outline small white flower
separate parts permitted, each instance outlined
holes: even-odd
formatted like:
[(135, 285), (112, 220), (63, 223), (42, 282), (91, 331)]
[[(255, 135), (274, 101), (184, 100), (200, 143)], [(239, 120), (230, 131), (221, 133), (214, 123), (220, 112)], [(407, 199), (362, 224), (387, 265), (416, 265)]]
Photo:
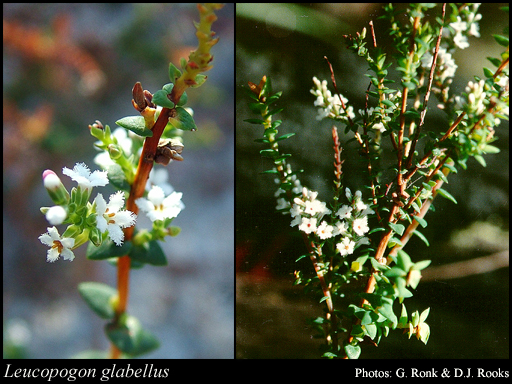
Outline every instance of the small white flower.
[(347, 219), (351, 217), (352, 207), (351, 207), (347, 205), (343, 205), (337, 212), (336, 215), (341, 219)]
[(455, 45), (461, 49), (465, 49), (465, 48), (469, 47), (469, 43), (467, 37), (461, 34), (462, 33), (457, 33), (454, 38), (454, 41)]
[(376, 130), (381, 132), (382, 133), (386, 131), (386, 130), (383, 123), (381, 122), (377, 123), (375, 123), (372, 128)]
[(467, 27), (467, 23), (462, 21), (460, 16), (457, 16), (457, 21), (449, 24), (455, 31), (456, 33), (464, 31), (466, 31)]
[(304, 212), (309, 214), (312, 216), (318, 214), (319, 214), (321, 218), (323, 215), (328, 214), (331, 212), (326, 206), (326, 203), (318, 200), (315, 200), (311, 201), (306, 201), (305, 204)]
[(92, 174), (87, 166), (83, 163), (77, 163), (72, 170), (66, 167), (63, 168), (63, 173), (68, 176), (73, 180), (77, 182), (79, 186), (89, 189), (96, 186), (104, 186), (108, 184), (108, 179), (106, 171), (102, 171), (96, 170)]
[(44, 245), (51, 246), (47, 253), (47, 261), (52, 262), (56, 261), (59, 257), (61, 255), (63, 259), (72, 261), (75, 256), (71, 250), (75, 243), (75, 238), (61, 238), (59, 233), (55, 226), (47, 229), (48, 232), (40, 236), (39, 239)]
[(316, 225), (317, 223), (317, 219), (315, 218), (309, 218), (303, 217), (299, 226), (299, 230), (303, 231), (304, 233), (309, 234), (316, 231), (317, 227)]
[(302, 210), (299, 205), (295, 204), (294, 203), (290, 210), (290, 213), (292, 217), (296, 217), (301, 215), (302, 214)]
[(289, 208), (289, 204), (287, 200), (283, 198), (279, 198), (278, 197), (277, 202), (276, 210), (279, 210)]
[(328, 225), (326, 221), (322, 221), (322, 223), (318, 227), (316, 232), (320, 239), (327, 239), (332, 237), (333, 235), (333, 226), (329, 225)]
[(165, 197), (163, 190), (157, 186), (153, 186), (151, 190), (148, 193), (147, 198), (138, 198), (135, 202), (140, 209), (145, 212), (151, 221), (162, 220), (169, 218), (175, 218), (181, 211), (185, 205), (181, 202), (182, 192), (172, 192), (169, 196)]
[(299, 214), (298, 216), (294, 217), (295, 218), (291, 221), (290, 226), (293, 227), (297, 225), (301, 224), (302, 220), (302, 218)]
[(333, 236), (342, 235), (346, 235), (347, 231), (347, 226), (345, 222), (339, 221), (341, 222), (336, 223), (336, 225), (334, 225), (333, 233)]
[(63, 223), (67, 216), (67, 213), (65, 209), (61, 206), (52, 206), (47, 212), (45, 216), (48, 221), (51, 225), (59, 225)]
[(102, 233), (108, 230), (108, 235), (117, 246), (121, 246), (124, 239), (124, 235), (122, 228), (133, 226), (136, 220), (136, 216), (133, 212), (121, 209), (124, 205), (124, 193), (120, 191), (110, 196), (108, 205), (101, 194), (98, 194), (95, 200), (97, 215), (97, 227)]
[(362, 236), (369, 231), (368, 223), (367, 220), (367, 216), (353, 220), (353, 228), (357, 235)]
[(351, 240), (347, 237), (344, 237), (341, 242), (336, 245), (337, 248), (342, 256), (345, 256), (353, 253), (354, 251), (355, 242)]

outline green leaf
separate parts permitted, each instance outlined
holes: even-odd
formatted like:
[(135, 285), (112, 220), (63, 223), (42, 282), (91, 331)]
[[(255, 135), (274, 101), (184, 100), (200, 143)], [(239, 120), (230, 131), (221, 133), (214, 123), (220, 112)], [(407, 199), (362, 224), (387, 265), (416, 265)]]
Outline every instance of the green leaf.
[(484, 153), (489, 154), (495, 154), (500, 152), (500, 149), (492, 145), (488, 144), (486, 144), (482, 150)]
[(397, 323), (398, 323), (398, 320), (396, 316), (393, 311), (392, 304), (393, 303), (389, 304), (386, 304), (379, 308), (378, 307), (378, 312), (380, 313), (388, 319), (393, 323), (393, 328), (395, 328)]
[(152, 137), (153, 133), (150, 129), (146, 128), (144, 118), (141, 116), (129, 116), (116, 121), (116, 124), (133, 132), (140, 136), (145, 137)]
[(115, 314), (111, 301), (117, 297), (117, 290), (105, 284), (94, 282), (83, 282), (78, 285), (78, 290), (83, 299), (94, 312), (104, 319), (112, 319)]
[(282, 140), (287, 139), (295, 135), (295, 133), (290, 133), (283, 135), (277, 138), (276, 137), (276, 141), (278, 141)]
[(389, 223), (389, 225), (393, 231), (397, 233), (399, 236), (403, 235), (405, 229), (404, 225), (398, 224)]
[(499, 35), (495, 35), (497, 34), (493, 35), (493, 36), (498, 44), (503, 45), (501, 46), (508, 47), (509, 45), (509, 38)]
[(130, 241), (124, 242), (121, 246), (117, 246), (110, 240), (105, 240), (101, 245), (97, 247), (90, 243), (87, 248), (86, 257), (91, 260), (103, 260), (115, 257), (118, 257), (126, 255), (129, 253), (132, 247), (132, 242)]
[(493, 71), (486, 67), (483, 67), (484, 76), (487, 78), (489, 78), (493, 77), (494, 74)]
[(349, 344), (344, 347), (344, 349), (346, 354), (349, 359), (358, 359), (361, 353), (361, 347), (358, 345), (351, 345)]
[(413, 216), (413, 217), (424, 229), (428, 224), (426, 220), (417, 216)]
[(265, 117), (271, 116), (275, 114), (279, 113), (285, 109), (283, 108), (279, 108), (269, 111)]
[(266, 149), (264, 150), (260, 150), (260, 152), (261, 156), (266, 157), (273, 158), (277, 156), (278, 154), (278, 152), (272, 149)]
[(131, 185), (127, 182), (125, 174), (120, 165), (116, 163), (107, 167), (107, 173), (109, 181), (117, 188), (126, 191), (130, 191)]
[(431, 260), (422, 260), (424, 261), (420, 261), (414, 264), (414, 268), (412, 269), (418, 270), (422, 270), (426, 268), (431, 264)]
[(373, 340), (377, 334), (377, 326), (374, 324), (368, 324), (364, 326), (367, 335)]
[(176, 117), (169, 117), (169, 123), (175, 128), (183, 130), (196, 131), (197, 127), (192, 116), (187, 112), (185, 108), (181, 107), (176, 107)]
[(436, 191), (442, 196), (447, 199), (450, 200), (456, 204), (457, 204), (457, 202), (455, 198), (449, 193), (443, 189), (442, 188), (438, 188)]
[(246, 119), (242, 121), (247, 122), (253, 124), (264, 124), (265, 122), (264, 120), (258, 119)]
[(152, 240), (154, 241), (147, 242), (142, 245), (133, 246), (129, 254), (130, 258), (133, 260), (157, 266), (164, 266), (168, 264), (167, 259), (160, 246), (156, 240)]
[(165, 108), (171, 109), (175, 107), (174, 103), (167, 97), (169, 93), (167, 91), (163, 90), (159, 90), (153, 94), (152, 102), (157, 105), (162, 107)]
[(182, 75), (182, 72), (175, 66), (171, 63), (169, 63), (169, 78), (172, 83), (175, 83), (178, 78)]
[(138, 319), (132, 316), (126, 315), (120, 318), (119, 324), (110, 323), (106, 325), (105, 331), (110, 341), (121, 351), (132, 356), (137, 356), (148, 353), (159, 347), (159, 341), (150, 332), (143, 329)]
[(412, 234), (414, 234), (420, 238), (428, 247), (429, 245), (429, 243), (427, 239), (422, 233), (417, 230), (416, 230), (412, 232), (414, 233)]
[(206, 75), (198, 74), (195, 78), (195, 84), (191, 85), (192, 88), (196, 88), (201, 86), (206, 81), (207, 77)]

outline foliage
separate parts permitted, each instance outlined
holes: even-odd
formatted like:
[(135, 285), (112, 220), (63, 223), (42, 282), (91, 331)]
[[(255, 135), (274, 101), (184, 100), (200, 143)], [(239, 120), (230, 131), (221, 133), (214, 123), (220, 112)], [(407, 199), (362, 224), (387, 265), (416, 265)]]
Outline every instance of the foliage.
[[(363, 340), (376, 345), (392, 330), (399, 328), (426, 344), (430, 336), (430, 328), (426, 321), (431, 308), (420, 313), (416, 310), (409, 319), (404, 300), (412, 296), (421, 279), (421, 271), (430, 265), (430, 260), (415, 262), (403, 249), (412, 235), (416, 234), (428, 247), (429, 241), (416, 227), (427, 227), (426, 213), (432, 208), (432, 200), (438, 195), (457, 203), (453, 195), (441, 187), (449, 175), (467, 167), (467, 160), (472, 157), (485, 167), (484, 155), (499, 152), (492, 144), (496, 139), (495, 130), (501, 119), (508, 119), (508, 37), (495, 35), (496, 42), (506, 48), (499, 58), (487, 58), (496, 69), (483, 68), (483, 77), (475, 76), (461, 95), (454, 94), (450, 89), (457, 67), (452, 57), (454, 50), (469, 48), (468, 36), (479, 37), (478, 4), (445, 4), (441, 6), (433, 4), (411, 4), (404, 13), (410, 17), (402, 18), (392, 4), (384, 6), (384, 13), (378, 22), (387, 22), (394, 45), (387, 51), (380, 47), (371, 22), (370, 34), (366, 29), (354, 36), (344, 36), (349, 49), (368, 65), (369, 86), (365, 93), (366, 105), (357, 116), (349, 100), (338, 91), (332, 66), (331, 71), (334, 94), (327, 88), (327, 81), (313, 78), (314, 86), (311, 92), (316, 98), (314, 104), (319, 108), (317, 120), (328, 119), (345, 126), (344, 132), (353, 137), (341, 146), (337, 128), (333, 125), (334, 173), (333, 199), (330, 205), (317, 198), (318, 193), (302, 186), (299, 177), (302, 170), (294, 171), (287, 161), (291, 154), (281, 152), (278, 142), (292, 138), (294, 133), (279, 136), (279, 127), (283, 122), (273, 118), (284, 109), (277, 106), (282, 92), (273, 93), (270, 79), (264, 76), (258, 84), (250, 82), (246, 92), (252, 100), (248, 108), (259, 117), (243, 120), (255, 126), (264, 126), (263, 137), (256, 141), (267, 146), (260, 151), (261, 156), (271, 159), (274, 167), (264, 172), (278, 178), (277, 210), (292, 217), (291, 226), (297, 226), (308, 252), (297, 259), (310, 258), (315, 273), (312, 278), (308, 270), (297, 270), (295, 283), (304, 285), (306, 291), (316, 293), (325, 309), (325, 315), (309, 322), (325, 341), (321, 356), (328, 358), (359, 358)], [(365, 184), (356, 192), (343, 188), (342, 151), (350, 150), (353, 143), (357, 146), (356, 151), (367, 166)], [(446, 113), (447, 123), (440, 133), (426, 122), (427, 105), (431, 95), (437, 97), (438, 107)], [(363, 281), (364, 290), (355, 297), (346, 297), (346, 285), (353, 280)], [(391, 164), (382, 162), (388, 141), (395, 161)], [(397, 302), (401, 304), (401, 313), (397, 317), (394, 306)], [(436, 20), (428, 20), (425, 14), (437, 14)], [(399, 74), (400, 82), (393, 81), (395, 72)]]
[[(61, 258), (72, 261), (75, 257), (73, 250), (88, 242), (86, 257), (91, 260), (107, 260), (118, 268), (118, 289), (100, 283), (85, 282), (78, 285), (79, 293), (91, 309), (100, 317), (107, 320), (105, 332), (112, 345), (110, 357), (114, 358), (139, 356), (158, 348), (159, 342), (148, 330), (144, 329), (140, 321), (126, 312), (130, 268), (140, 268), (146, 265), (167, 266), (167, 259), (159, 243), (169, 236), (177, 236), (181, 229), (171, 224), (185, 206), (181, 201), (182, 193), (174, 191), (166, 181), (159, 180), (152, 168), (155, 162), (166, 166), (173, 160), (183, 161), (181, 131), (186, 130), (193, 131), (197, 130), (190, 108), (185, 107), (188, 100), (185, 90), (191, 87), (197, 88), (205, 82), (206, 76), (202, 74), (212, 68), (212, 56), (209, 51), (218, 41), (211, 29), (212, 24), (217, 18), (214, 12), (222, 8), (221, 4), (198, 4), (200, 21), (195, 23), (198, 46), (190, 55), (188, 60), (182, 58), (179, 69), (170, 62), (168, 71), (170, 81), (154, 94), (144, 89), (138, 81), (134, 86), (132, 104), (139, 115), (122, 118), (115, 122), (120, 128), (114, 130), (98, 121), (89, 126), (91, 135), (98, 140), (93, 144), (100, 152), (94, 160), (102, 169), (91, 172), (85, 163), (77, 163), (73, 169), (64, 168), (63, 173), (79, 184), (68, 192), (57, 174), (51, 170), (43, 171), (43, 182), (55, 206), (40, 208), (52, 226), (38, 239), (49, 248), (46, 260), (53, 262)], [(111, 183), (118, 191), (107, 200), (99, 192), (91, 203), (90, 198), (94, 187), (101, 187)], [(152, 222), (152, 229), (135, 228), (139, 210), (145, 213)], [(105, 355), (90, 351), (80, 355), (91, 357)], [(55, 225), (68, 225), (61, 236)]]

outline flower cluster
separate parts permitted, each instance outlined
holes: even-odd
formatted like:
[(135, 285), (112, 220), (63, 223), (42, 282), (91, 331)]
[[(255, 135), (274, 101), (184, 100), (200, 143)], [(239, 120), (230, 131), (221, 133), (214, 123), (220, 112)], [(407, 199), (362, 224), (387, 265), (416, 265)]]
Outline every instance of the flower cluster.
[(487, 94), (484, 90), (485, 82), (483, 79), (478, 82), (469, 81), (465, 89), (467, 96), (467, 100), (459, 96), (455, 96), (456, 109), (464, 109), (470, 114), (480, 115), (484, 111), (485, 107), (484, 103), (486, 99)]
[[(55, 226), (47, 228), (47, 232), (38, 238), (42, 243), (50, 247), (47, 253), (47, 261), (54, 263), (61, 255), (63, 259), (72, 261), (74, 257), (72, 250), (90, 240), (98, 247), (107, 236), (118, 246), (122, 246), (124, 239), (123, 229), (135, 225), (137, 216), (133, 212), (123, 209), (125, 202), (125, 194), (121, 191), (112, 194), (107, 202), (101, 193), (98, 193), (92, 203), (89, 201), (93, 187), (104, 186), (109, 182), (106, 171), (97, 170), (92, 173), (84, 163), (77, 163), (73, 169), (63, 167), (63, 173), (79, 184), (69, 194), (56, 173), (47, 169), (43, 174), (43, 182), (52, 199), (58, 205), (51, 207), (45, 207), (41, 209), (49, 223)], [(185, 206), (181, 201), (182, 193), (175, 192), (168, 183), (163, 182), (161, 187), (153, 184), (146, 198), (137, 198), (136, 205), (153, 221), (175, 218)], [(61, 237), (55, 225), (70, 224)], [(163, 176), (159, 175), (158, 179), (165, 181)]]
[(458, 48), (463, 49), (469, 47), (468, 36), (480, 37), (478, 21), (482, 18), (482, 15), (477, 13), (480, 3), (474, 3), (471, 8), (469, 7), (464, 7), (460, 15), (457, 15), (455, 21), (450, 23), (448, 29), (446, 29), (444, 33), (446, 37), (453, 41)]
[[(58, 176), (51, 170), (43, 171), (43, 182), (52, 199), (57, 205), (49, 208), (45, 207), (41, 208), (50, 224), (55, 226), (47, 228), (47, 232), (39, 237), (41, 242), (50, 247), (47, 254), (47, 260), (54, 263), (61, 255), (64, 259), (72, 261), (74, 257), (72, 250), (89, 240), (98, 245), (102, 242), (103, 234), (107, 235), (118, 246), (122, 245), (124, 238), (123, 228), (134, 226), (137, 216), (132, 212), (120, 209), (124, 206), (124, 195), (121, 191), (111, 195), (108, 205), (100, 193), (95, 197), (93, 205), (89, 201), (93, 187), (104, 186), (108, 184), (107, 172), (97, 170), (92, 173), (84, 163), (77, 163), (73, 169), (63, 167), (63, 173), (77, 182), (78, 186), (73, 188), (69, 194)], [(55, 225), (70, 224), (61, 237)]]
[(346, 187), (346, 195), (349, 205), (342, 205), (334, 215), (335, 219), (333, 225), (329, 224), (327, 220), (324, 220), (324, 216), (329, 215), (333, 212), (326, 207), (326, 203), (317, 199), (318, 192), (310, 191), (306, 188), (303, 188), (302, 197), (294, 199), (294, 203), (290, 211), (292, 218), (291, 227), (298, 225), (299, 230), (308, 235), (314, 234), (321, 240), (325, 240), (341, 236), (340, 241), (336, 243), (336, 247), (342, 257), (352, 254), (357, 247), (364, 244), (369, 244), (369, 239), (364, 235), (369, 231), (368, 222), (368, 216), (375, 212), (363, 202), (361, 192), (357, 190), (353, 196), (350, 189)]
[(326, 117), (335, 118), (348, 123), (349, 118), (351, 119), (355, 117), (355, 115), (352, 107), (348, 107), (345, 111), (342, 106), (342, 100), (345, 105), (349, 102), (342, 94), (341, 97), (337, 94), (333, 96), (327, 88), (327, 80), (320, 81), (314, 76), (313, 80), (315, 87), (309, 91), (317, 98), (313, 105), (319, 107), (317, 120), (321, 120)]

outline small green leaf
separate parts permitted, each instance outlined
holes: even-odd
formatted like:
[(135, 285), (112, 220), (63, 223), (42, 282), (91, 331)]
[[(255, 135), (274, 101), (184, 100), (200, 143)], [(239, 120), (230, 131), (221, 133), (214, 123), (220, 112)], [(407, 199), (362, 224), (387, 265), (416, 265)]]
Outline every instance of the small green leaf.
[(276, 141), (278, 141), (282, 140), (287, 139), (295, 135), (295, 133), (290, 133), (283, 135), (277, 138), (276, 137)]
[(426, 220), (417, 216), (413, 216), (413, 217), (424, 229), (428, 224)]
[(358, 359), (361, 353), (361, 347), (358, 345), (351, 345), (349, 344), (344, 347), (344, 349), (346, 354), (349, 359)]
[(497, 34), (493, 35), (493, 36), (498, 44), (503, 45), (501, 46), (508, 47), (509, 45), (509, 38), (499, 35), (495, 35)]
[(169, 117), (169, 122), (173, 127), (178, 129), (185, 130), (193, 131), (197, 130), (197, 127), (192, 116), (187, 112), (185, 108), (181, 107), (176, 107), (176, 117)]
[(171, 92), (168, 93), (167, 91), (163, 90), (159, 90), (153, 94), (152, 102), (157, 105), (162, 107), (165, 108), (171, 109), (175, 107), (174, 103), (166, 96)]
[(117, 188), (125, 191), (129, 191), (131, 187), (127, 181), (126, 176), (120, 165), (116, 163), (107, 167), (107, 173), (109, 181)]
[(422, 234), (422, 233), (417, 230), (416, 230), (412, 232), (414, 233), (412, 234), (414, 234), (420, 238), (428, 247), (429, 245), (428, 239)]
[(86, 253), (86, 257), (91, 260), (103, 260), (115, 257), (118, 257), (126, 255), (129, 253), (132, 247), (132, 241), (124, 242), (121, 246), (117, 246), (110, 240), (105, 240), (98, 248), (91, 243), (89, 243)]
[(449, 200), (450, 200), (456, 204), (457, 204), (457, 202), (455, 198), (449, 193), (443, 189), (442, 188), (438, 188), (436, 191), (442, 196)]
[(279, 154), (278, 152), (272, 149), (265, 149), (260, 151), (261, 156), (265, 157), (274, 158)]
[(393, 231), (397, 233), (399, 236), (403, 235), (405, 229), (404, 225), (398, 224), (389, 223), (389, 225)]
[(196, 88), (201, 86), (205, 81), (207, 78), (207, 76), (206, 75), (198, 74), (195, 78), (195, 84), (191, 85), (192, 88)]
[(78, 290), (83, 299), (94, 312), (104, 319), (112, 319), (115, 314), (112, 305), (112, 301), (117, 295), (117, 290), (105, 284), (94, 282), (83, 282), (78, 285)]
[(105, 331), (110, 341), (120, 350), (125, 353), (132, 356), (138, 356), (149, 352), (159, 347), (159, 342), (150, 332), (143, 329), (138, 319), (132, 316), (126, 315), (120, 319), (119, 324), (110, 323), (106, 325)]
[(417, 270), (422, 270), (426, 268), (431, 264), (431, 260), (422, 260), (424, 261), (420, 261), (414, 264), (414, 269)]
[(242, 121), (247, 122), (253, 124), (264, 124), (265, 122), (264, 120), (258, 119), (246, 119)]
[(144, 118), (141, 116), (129, 116), (116, 121), (116, 124), (133, 132), (140, 136), (145, 137), (152, 137), (153, 133), (150, 129), (146, 128)]
[(482, 150), (484, 153), (489, 154), (495, 154), (500, 152), (500, 150), (499, 148), (489, 144), (486, 144)]
[(129, 254), (130, 258), (137, 261), (157, 266), (164, 266), (168, 264), (167, 259), (160, 246), (156, 240), (152, 240), (154, 241), (147, 242), (142, 245), (133, 246)]
[(169, 78), (172, 83), (175, 83), (177, 78), (178, 79), (181, 76), (182, 72), (175, 66), (171, 63), (169, 63)]

